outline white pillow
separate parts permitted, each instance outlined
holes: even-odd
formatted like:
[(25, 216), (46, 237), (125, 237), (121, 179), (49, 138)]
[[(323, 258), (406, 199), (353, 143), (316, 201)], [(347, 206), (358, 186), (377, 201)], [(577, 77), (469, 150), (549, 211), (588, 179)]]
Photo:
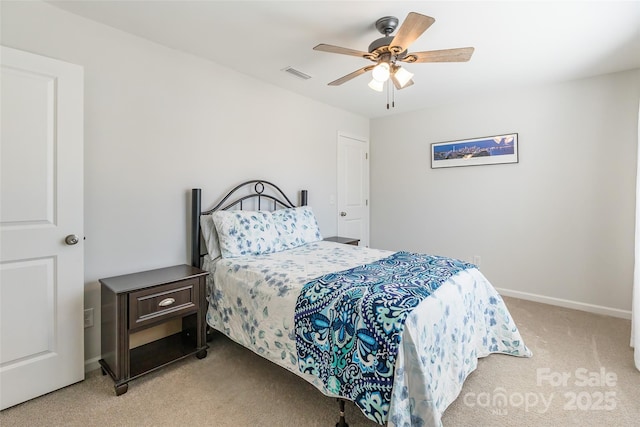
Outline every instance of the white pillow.
[(200, 215), (200, 223), (201, 231), (207, 251), (212, 260), (222, 255), (221, 254), (219, 243), (218, 235), (213, 221), (212, 215)]
[(320, 232), (316, 218), (311, 208), (307, 206), (277, 210), (271, 214), (280, 238), (281, 250), (291, 249), (307, 243), (323, 240)]
[(229, 258), (248, 255), (257, 255), (274, 252), (279, 249), (279, 237), (270, 212), (254, 211), (241, 211), (217, 211), (212, 214), (213, 221), (218, 234), (220, 248), (223, 258)]

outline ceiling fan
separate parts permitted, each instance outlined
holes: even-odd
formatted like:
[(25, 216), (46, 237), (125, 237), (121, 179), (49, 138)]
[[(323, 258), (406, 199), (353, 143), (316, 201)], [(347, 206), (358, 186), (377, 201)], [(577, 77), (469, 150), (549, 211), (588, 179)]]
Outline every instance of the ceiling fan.
[(459, 62), (465, 62), (469, 60), (474, 51), (473, 47), (438, 50), (408, 53), (408, 47), (419, 37), (435, 22), (434, 18), (411, 11), (394, 36), (391, 35), (398, 26), (398, 18), (391, 16), (382, 17), (375, 22), (376, 29), (385, 36), (375, 40), (370, 44), (367, 52), (326, 44), (320, 44), (314, 47), (314, 50), (360, 57), (369, 60), (376, 64), (363, 67), (327, 84), (331, 86), (337, 86), (372, 70), (372, 81), (368, 84), (372, 89), (382, 92), (386, 81), (390, 79), (397, 90), (413, 85), (413, 74), (401, 67), (398, 63)]

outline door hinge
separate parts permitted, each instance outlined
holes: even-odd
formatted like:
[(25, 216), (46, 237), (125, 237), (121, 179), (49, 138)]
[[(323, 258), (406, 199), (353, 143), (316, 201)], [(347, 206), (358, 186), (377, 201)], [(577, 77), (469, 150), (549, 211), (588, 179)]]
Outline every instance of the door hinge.
[(368, 160), (368, 153), (365, 153), (365, 159)]
[(365, 205), (368, 206), (368, 199), (365, 200)]

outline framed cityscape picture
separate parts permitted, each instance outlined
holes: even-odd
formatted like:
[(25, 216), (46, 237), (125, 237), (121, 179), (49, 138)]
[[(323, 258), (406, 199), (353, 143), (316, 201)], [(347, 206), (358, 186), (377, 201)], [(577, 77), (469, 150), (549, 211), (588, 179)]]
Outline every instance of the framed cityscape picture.
[(511, 133), (500, 135), (436, 143), (431, 144), (431, 168), (439, 168), (495, 164), (518, 163), (518, 133)]

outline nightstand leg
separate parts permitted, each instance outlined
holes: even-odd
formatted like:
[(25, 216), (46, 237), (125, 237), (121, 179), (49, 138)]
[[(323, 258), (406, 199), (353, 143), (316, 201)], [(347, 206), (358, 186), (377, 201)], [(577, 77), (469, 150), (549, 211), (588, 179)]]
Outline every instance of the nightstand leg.
[(125, 384), (122, 384), (114, 386), (115, 390), (116, 396), (119, 396), (127, 392), (128, 390), (128, 383), (123, 383)]

